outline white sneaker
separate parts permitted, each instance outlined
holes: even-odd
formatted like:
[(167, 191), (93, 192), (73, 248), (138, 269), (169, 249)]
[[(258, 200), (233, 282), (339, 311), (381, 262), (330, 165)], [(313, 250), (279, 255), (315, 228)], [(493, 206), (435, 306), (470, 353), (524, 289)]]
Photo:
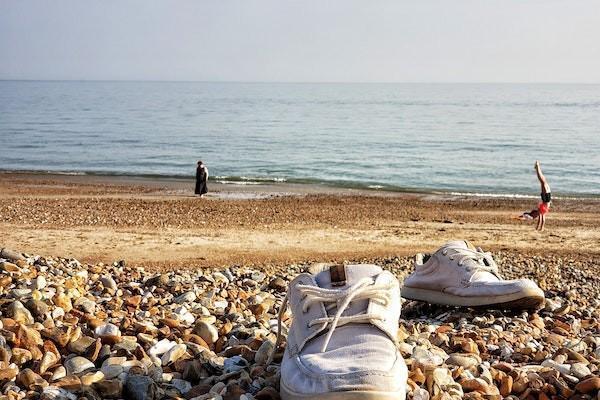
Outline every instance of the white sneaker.
[(483, 252), (480, 248), (476, 248), (467, 241), (452, 241), (447, 243), (433, 254), (429, 255), (417, 254), (415, 264), (415, 272), (405, 279), (402, 291), (402, 296), (407, 299), (418, 300), (434, 304), (477, 307), (482, 306), (491, 306), (508, 308), (531, 309), (541, 307), (544, 303), (544, 292), (530, 279), (503, 280), (499, 274), (497, 266), (489, 252)]
[(396, 338), (400, 313), (400, 294), (398, 281), (392, 274), (374, 265), (348, 265), (344, 266), (334, 266), (324, 270), (300, 274), (290, 283), (288, 293), (280, 312), (279, 327), (288, 298), (293, 317), (281, 366), (280, 392), (283, 400), (298, 400), (302, 399), (329, 400), (347, 399), (356, 400), (392, 400), (405, 399), (407, 376), (407, 367), (397, 347)]

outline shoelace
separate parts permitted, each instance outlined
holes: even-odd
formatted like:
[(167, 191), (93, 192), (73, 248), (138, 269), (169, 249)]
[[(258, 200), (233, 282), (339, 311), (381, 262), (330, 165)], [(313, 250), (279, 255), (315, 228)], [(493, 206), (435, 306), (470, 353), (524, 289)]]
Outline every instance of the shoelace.
[[(391, 284), (385, 285), (375, 285), (373, 279), (367, 277), (361, 279), (353, 285), (345, 289), (329, 289), (306, 285), (297, 285), (299, 292), (303, 295), (302, 306), (302, 311), (306, 313), (311, 304), (316, 303), (329, 303), (326, 307), (327, 311), (337, 306), (336, 316), (319, 318), (314, 320), (309, 323), (309, 327), (324, 323), (331, 324), (320, 352), (325, 352), (334, 331), (336, 327), (351, 323), (364, 323), (373, 320), (384, 320), (384, 316), (373, 313), (367, 313), (348, 316), (341, 316), (353, 300), (358, 300), (369, 299), (385, 306), (391, 301), (390, 294)], [(287, 293), (278, 314), (278, 324), (277, 337), (274, 348), (267, 363), (271, 363), (276, 352), (281, 342), (282, 319), (287, 307), (289, 298)]]
[[(458, 266), (463, 266), (466, 260), (471, 260), (475, 261), (475, 264), (470, 264), (469, 267), (474, 270), (489, 272), (501, 279), (499, 272), (490, 252), (484, 252), (480, 247), (475, 250), (461, 248), (447, 248), (442, 251), (442, 254), (452, 260), (459, 257), (458, 262)], [(489, 266), (482, 262), (484, 260), (488, 260)], [(453, 253), (449, 254), (450, 249)]]

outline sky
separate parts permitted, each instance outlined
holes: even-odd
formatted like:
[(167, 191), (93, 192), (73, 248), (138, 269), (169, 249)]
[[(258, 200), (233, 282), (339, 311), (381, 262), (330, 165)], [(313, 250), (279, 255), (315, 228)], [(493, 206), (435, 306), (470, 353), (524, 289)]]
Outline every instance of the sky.
[(579, 82), (600, 83), (600, 2), (596, 0), (240, 0), (0, 0), (0, 79), (244, 81), (277, 82)]

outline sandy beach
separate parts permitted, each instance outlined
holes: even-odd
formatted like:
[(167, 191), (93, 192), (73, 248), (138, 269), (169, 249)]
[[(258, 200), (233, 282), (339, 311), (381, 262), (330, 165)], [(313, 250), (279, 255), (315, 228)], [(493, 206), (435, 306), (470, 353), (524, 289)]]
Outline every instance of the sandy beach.
[(122, 259), (137, 265), (151, 265), (162, 268), (207, 266), (279, 264), (313, 261), (341, 261), (405, 256), (434, 249), (447, 240), (461, 238), (470, 240), (487, 250), (503, 250), (538, 256), (561, 255), (576, 259), (597, 259), (600, 254), (600, 216), (598, 199), (556, 199), (545, 232), (536, 232), (533, 223), (514, 220), (518, 214), (535, 206), (537, 199), (478, 198), (441, 195), (364, 191), (303, 185), (271, 185), (237, 186), (211, 183), (209, 196), (202, 199), (193, 196), (192, 180), (144, 178), (1, 173), (0, 178), (0, 225), (3, 246), (34, 253), (62, 255), (79, 259), (109, 262)]

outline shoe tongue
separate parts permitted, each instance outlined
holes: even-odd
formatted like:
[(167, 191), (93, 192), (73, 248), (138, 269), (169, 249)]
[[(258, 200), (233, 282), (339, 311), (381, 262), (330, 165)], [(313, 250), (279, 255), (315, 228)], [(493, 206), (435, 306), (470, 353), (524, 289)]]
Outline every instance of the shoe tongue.
[[(315, 281), (319, 287), (329, 289), (338, 289), (343, 290), (351, 286), (363, 278), (368, 277), (374, 278), (383, 272), (379, 266), (368, 264), (357, 264), (355, 265), (334, 266), (324, 270), (315, 276)], [(369, 304), (368, 300), (352, 301), (341, 316), (348, 316), (366, 313)], [(328, 315), (332, 316), (336, 314), (338, 308), (334, 306), (327, 310)], [(345, 283), (339, 282), (340, 278), (345, 272)], [(325, 304), (326, 307), (330, 304)]]
[[(322, 288), (333, 289), (344, 289), (354, 284), (364, 277), (375, 277), (383, 271), (379, 266), (368, 264), (357, 264), (355, 265), (333, 266), (318, 273), (315, 278), (317, 285)], [(339, 270), (345, 272), (345, 283), (340, 282), (341, 277), (340, 276)], [(332, 276), (334, 282), (332, 283)]]

